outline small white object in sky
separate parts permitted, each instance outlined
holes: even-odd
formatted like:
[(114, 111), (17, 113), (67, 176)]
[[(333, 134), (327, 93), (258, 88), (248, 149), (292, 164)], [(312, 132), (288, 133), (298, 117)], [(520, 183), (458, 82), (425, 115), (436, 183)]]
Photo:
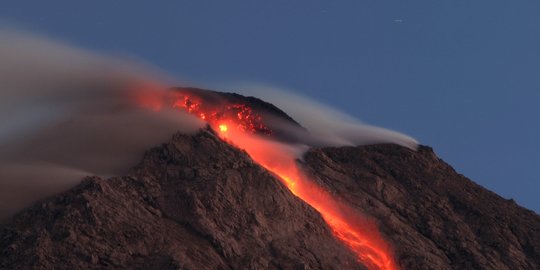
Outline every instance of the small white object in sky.
[(401, 19), (394, 19), (394, 22), (398, 23), (402, 23), (404, 21)]

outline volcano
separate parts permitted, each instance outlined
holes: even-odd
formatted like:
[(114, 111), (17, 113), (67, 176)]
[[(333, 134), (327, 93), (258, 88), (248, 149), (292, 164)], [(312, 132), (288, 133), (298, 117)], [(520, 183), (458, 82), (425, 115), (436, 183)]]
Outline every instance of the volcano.
[[(170, 140), (147, 151), (141, 161), (128, 174), (107, 179), (90, 175), (74, 188), (28, 207), (0, 225), (0, 269), (7, 269), (540, 269), (540, 216), (478, 185), (458, 173), (425, 145), (414, 149), (393, 144), (335, 147), (320, 147), (311, 143), (308, 130), (277, 107), (254, 97), (190, 88), (175, 88), (166, 99), (151, 100), (152, 108), (171, 107), (188, 112), (206, 122), (207, 126), (194, 135), (176, 133)], [(297, 144), (305, 147), (300, 157), (295, 151)]]

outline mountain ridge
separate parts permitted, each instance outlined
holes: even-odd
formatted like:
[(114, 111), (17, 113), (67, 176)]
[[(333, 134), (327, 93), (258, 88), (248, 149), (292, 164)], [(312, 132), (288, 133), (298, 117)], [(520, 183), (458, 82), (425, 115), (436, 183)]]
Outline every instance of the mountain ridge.
[[(337, 237), (318, 212), (293, 194), (276, 175), (260, 166), (243, 150), (231, 145), (209, 126), (192, 135), (176, 133), (170, 141), (148, 150), (140, 162), (128, 174), (108, 179), (91, 176), (72, 189), (36, 203), (0, 225), (0, 269), (240, 269), (366, 269)], [(393, 143), (359, 146), (331, 147), (311, 147), (296, 163), (310, 178), (332, 195), (374, 224), (389, 244), (395, 260), (401, 269), (540, 269), (540, 216), (482, 187), (459, 173), (437, 156), (431, 147), (421, 146), (415, 151)], [(261, 100), (232, 95), (233, 100), (256, 106)], [(210, 92), (217, 98), (226, 93)], [(281, 110), (273, 115), (287, 114)]]
[[(416, 152), (393, 144), (353, 147), (327, 148), (313, 149), (305, 155), (305, 168), (328, 189), (338, 194), (342, 194), (344, 201), (376, 219), (382, 232), (393, 245), (401, 265), (416, 269), (421, 264), (423, 268), (444, 269), (538, 269), (540, 265), (540, 216), (534, 212), (518, 205), (512, 200), (507, 200), (475, 183), (457, 172), (434, 153), (432, 147), (420, 146)], [(422, 264), (419, 258), (423, 260), (427, 258), (432, 261)]]

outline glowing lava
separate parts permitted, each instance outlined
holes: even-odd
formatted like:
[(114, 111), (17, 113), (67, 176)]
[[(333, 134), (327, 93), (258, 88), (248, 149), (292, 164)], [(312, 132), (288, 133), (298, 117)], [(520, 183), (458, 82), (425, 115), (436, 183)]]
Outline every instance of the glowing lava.
[(277, 175), (292, 193), (317, 210), (332, 230), (335, 236), (339, 239), (358, 256), (359, 261), (370, 269), (384, 269), (393, 270), (398, 268), (391, 255), (390, 249), (380, 234), (374, 222), (360, 215), (353, 209), (341, 203), (329, 193), (306, 176), (298, 167), (296, 160), (296, 154), (298, 150), (291, 146), (234, 130), (219, 134), (222, 138), (244, 150), (260, 165)]
[[(278, 176), (285, 186), (295, 195), (317, 210), (331, 229), (334, 235), (356, 254), (360, 262), (370, 269), (377, 269), (394, 270), (398, 268), (392, 257), (390, 249), (378, 230), (374, 222), (359, 214), (355, 210), (340, 202), (323, 188), (310, 179), (299, 169), (296, 160), (300, 150), (295, 146), (271, 140), (266, 137), (272, 134), (272, 130), (263, 124), (262, 117), (245, 104), (222, 104), (214, 106), (205, 105), (200, 98), (187, 95), (176, 96), (172, 107), (181, 108), (197, 116), (208, 123), (216, 130), (220, 131), (219, 136), (226, 141), (246, 151), (254, 161)], [(152, 98), (144, 97), (142, 104), (153, 109), (158, 107)], [(257, 136), (261, 134), (267, 136)]]
[[(228, 128), (227, 125), (223, 124), (220, 124), (219, 126), (219, 130), (222, 132), (227, 132)], [(203, 117), (202, 119), (204, 119)]]

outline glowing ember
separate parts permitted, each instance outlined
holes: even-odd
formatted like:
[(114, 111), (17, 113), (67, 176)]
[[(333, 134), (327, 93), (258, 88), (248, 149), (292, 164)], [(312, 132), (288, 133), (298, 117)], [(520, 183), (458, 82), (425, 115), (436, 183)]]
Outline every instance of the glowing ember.
[(220, 124), (219, 126), (219, 130), (222, 132), (227, 132), (228, 128), (227, 125), (223, 124)]
[[(255, 134), (272, 135), (272, 130), (265, 125), (261, 116), (255, 112), (246, 104), (226, 104), (210, 105), (204, 104), (200, 98), (184, 94), (176, 97), (172, 107), (180, 108), (195, 115), (209, 123), (215, 130), (219, 130), (220, 137), (244, 150), (260, 165), (277, 175), (286, 187), (295, 195), (317, 210), (332, 230), (335, 236), (357, 255), (359, 261), (370, 269), (377, 269), (394, 270), (398, 268), (393, 259), (390, 249), (373, 222), (357, 213), (351, 208), (341, 203), (323, 188), (319, 186), (299, 170), (296, 163), (296, 157), (290, 146), (266, 139)], [(138, 99), (141, 104), (153, 109), (158, 108), (154, 99), (146, 97)]]
[(220, 126), (225, 122), (228, 124), (228, 127), (234, 126), (236, 128), (245, 132), (269, 135), (272, 134), (272, 130), (267, 127), (263, 122), (262, 117), (257, 113), (252, 110), (252, 108), (244, 104), (220, 104), (212, 106), (212, 105), (203, 103), (200, 98), (186, 93), (180, 93), (176, 100), (172, 106), (176, 108), (181, 108), (193, 114), (206, 121), (213, 127), (218, 127), (220, 131), (225, 131), (227, 130), (222, 130)]

